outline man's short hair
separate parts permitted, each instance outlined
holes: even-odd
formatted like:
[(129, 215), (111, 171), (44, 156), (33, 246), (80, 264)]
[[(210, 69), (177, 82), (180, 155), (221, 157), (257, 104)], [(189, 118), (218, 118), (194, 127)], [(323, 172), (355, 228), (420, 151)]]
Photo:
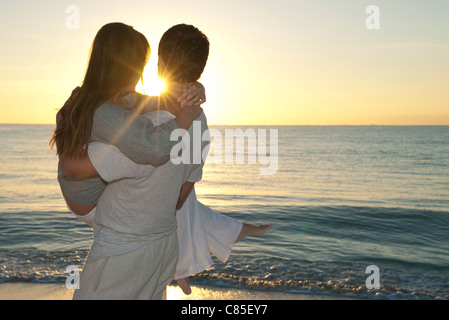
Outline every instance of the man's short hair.
[(166, 71), (172, 80), (183, 83), (194, 82), (198, 80), (204, 70), (209, 54), (209, 41), (206, 35), (197, 28), (191, 25), (181, 24), (172, 27), (165, 32), (160, 41), (158, 51), (159, 56), (162, 58), (165, 64)]

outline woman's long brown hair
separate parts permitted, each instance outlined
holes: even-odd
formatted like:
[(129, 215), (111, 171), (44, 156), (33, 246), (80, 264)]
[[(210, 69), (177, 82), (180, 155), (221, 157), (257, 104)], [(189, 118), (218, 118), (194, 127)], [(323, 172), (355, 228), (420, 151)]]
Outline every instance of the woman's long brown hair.
[(141, 78), (145, 66), (148, 61), (150, 53), (150, 46), (145, 36), (124, 23), (111, 23), (102, 27), (98, 32), (92, 44), (88, 66), (81, 88), (74, 94), (72, 103), (67, 103), (60, 111), (60, 118), (49, 145), (53, 148), (56, 144), (57, 153), (68, 158), (79, 158), (85, 156), (91, 133), (94, 113), (99, 106), (131, 84)]

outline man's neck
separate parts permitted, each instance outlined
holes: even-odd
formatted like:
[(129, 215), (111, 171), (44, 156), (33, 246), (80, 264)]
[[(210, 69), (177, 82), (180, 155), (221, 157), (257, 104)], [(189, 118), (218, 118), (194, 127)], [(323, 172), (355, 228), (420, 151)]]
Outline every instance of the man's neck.
[(160, 109), (164, 109), (173, 114), (177, 116), (181, 111), (180, 103), (177, 101), (178, 97), (182, 94), (183, 89), (183, 85), (176, 82), (166, 82), (166, 89), (161, 93), (160, 100)]

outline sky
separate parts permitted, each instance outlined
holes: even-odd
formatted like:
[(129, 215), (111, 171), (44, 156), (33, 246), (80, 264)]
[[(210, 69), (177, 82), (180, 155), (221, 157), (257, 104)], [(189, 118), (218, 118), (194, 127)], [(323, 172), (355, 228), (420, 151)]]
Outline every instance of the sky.
[[(71, 92), (83, 79), (90, 47), (97, 31), (108, 22), (121, 22), (131, 25), (147, 37), (151, 45), (152, 55), (145, 71), (145, 93), (156, 94), (157, 72), (157, 48), (160, 37), (171, 26), (182, 23), (195, 25), (208, 36), (211, 44), (208, 63), (200, 80), (206, 88), (207, 102), (203, 105), (209, 125), (449, 125), (449, 2), (445, 0), (420, 1), (416, 0), (313, 0), (229, 0), (225, 1), (179, 0), (154, 1), (150, 0), (98, 0), (94, 1), (76, 0), (0, 0), (0, 123), (21, 123), (54, 124), (57, 110), (61, 107)], [(378, 11), (366, 10), (373, 4)], [(79, 11), (70, 11), (73, 5)]]

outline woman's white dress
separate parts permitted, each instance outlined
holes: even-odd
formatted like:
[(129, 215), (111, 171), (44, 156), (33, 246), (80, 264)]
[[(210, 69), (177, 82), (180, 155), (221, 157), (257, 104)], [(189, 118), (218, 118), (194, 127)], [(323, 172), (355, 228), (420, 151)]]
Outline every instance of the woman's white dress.
[(242, 227), (242, 223), (226, 216), (220, 214), (198, 201), (194, 189), (193, 189), (187, 198), (182, 208), (176, 212), (178, 237), (179, 241), (179, 256), (175, 275), (175, 279), (181, 279), (198, 273), (206, 269), (212, 265), (212, 254), (220, 261), (225, 262), (228, 260), (232, 247), (240, 232)]

